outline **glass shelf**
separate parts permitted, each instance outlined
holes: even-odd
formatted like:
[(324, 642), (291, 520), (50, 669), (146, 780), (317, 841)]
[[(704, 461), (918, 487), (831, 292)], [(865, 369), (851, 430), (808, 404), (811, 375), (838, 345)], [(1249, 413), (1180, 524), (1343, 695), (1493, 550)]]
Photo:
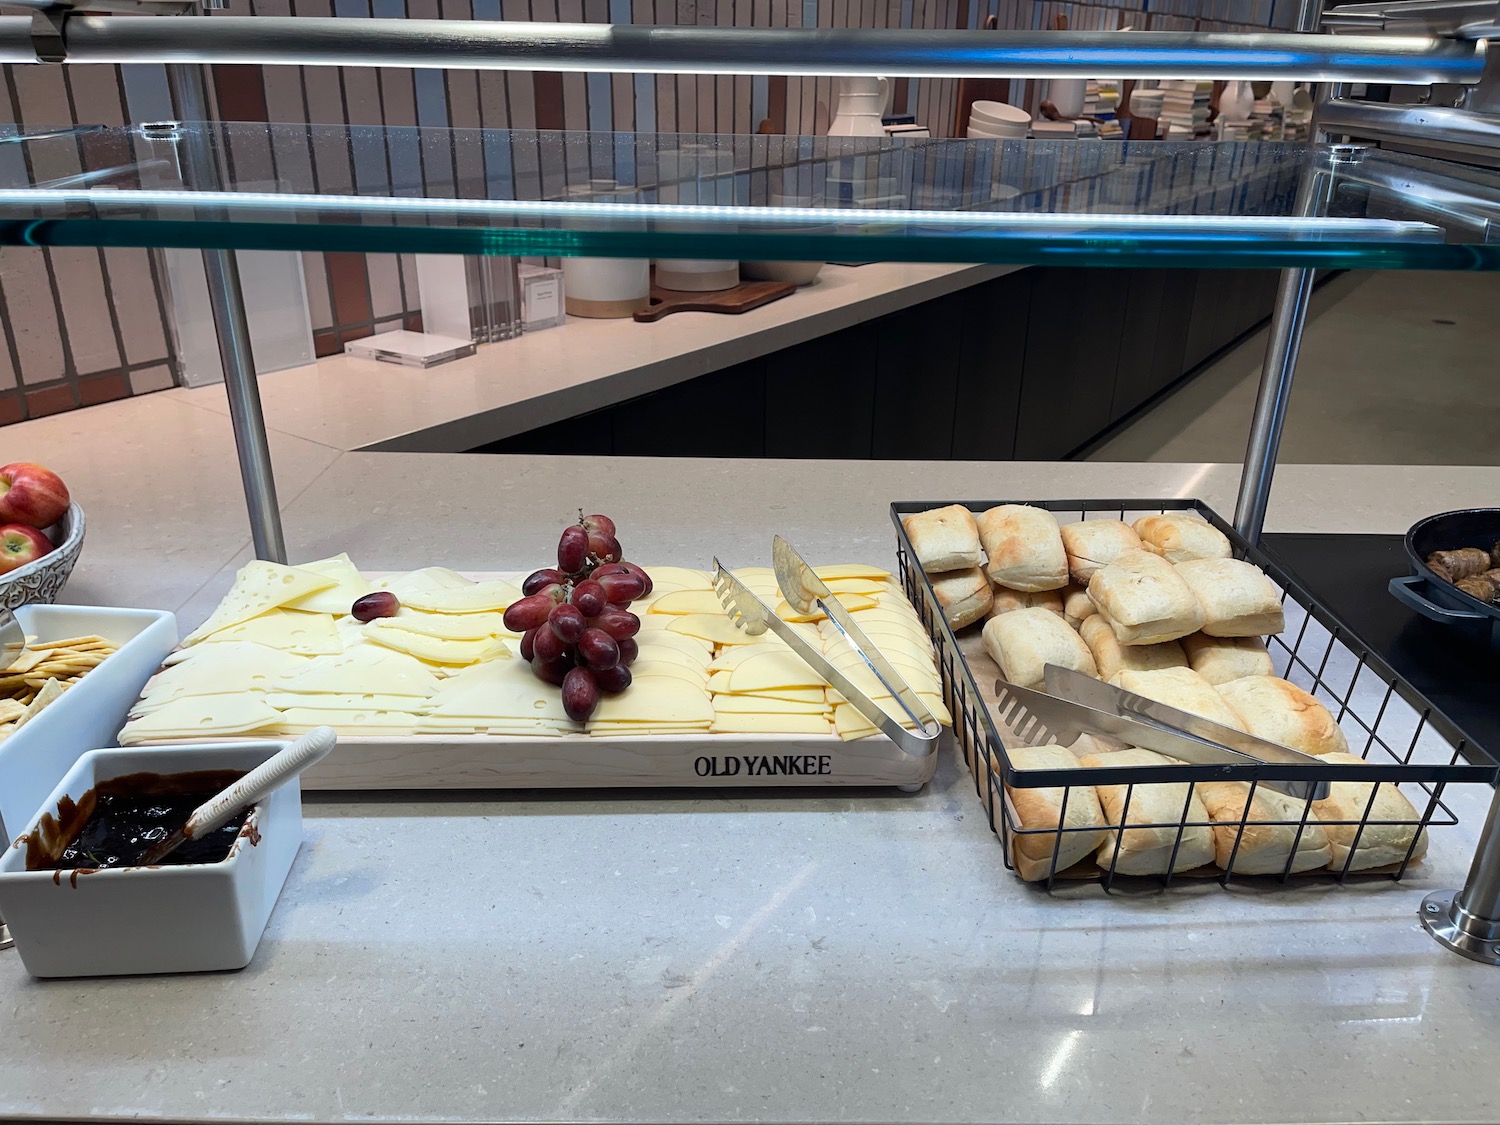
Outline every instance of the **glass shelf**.
[[(230, 123), (56, 130), (0, 136), (0, 245), (110, 245), (529, 255), (1011, 263), (1015, 264), (1500, 269), (1500, 194), (1493, 176), (1434, 160), (1369, 149), (1350, 159), (1333, 147), (1265, 142), (1006, 141), (544, 132)], [(1298, 213), (1313, 194), (1329, 200), (1320, 218)]]

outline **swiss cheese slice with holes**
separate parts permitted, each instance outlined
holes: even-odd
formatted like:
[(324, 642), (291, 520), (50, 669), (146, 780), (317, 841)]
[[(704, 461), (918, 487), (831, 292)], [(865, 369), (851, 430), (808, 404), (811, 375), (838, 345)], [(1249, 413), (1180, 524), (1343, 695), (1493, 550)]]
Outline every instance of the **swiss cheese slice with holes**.
[(432, 613), (404, 608), (396, 617), (377, 619), (376, 623), (428, 636), (457, 640), (478, 640), (494, 636), (510, 636), (510, 631), (505, 629), (501, 612), (481, 612), (457, 614)]
[(824, 679), (800, 657), (787, 648), (767, 651), (757, 659), (746, 660), (730, 672), (730, 690), (735, 693), (748, 693), (783, 688), (816, 688), (825, 686)]
[(461, 614), (503, 610), (524, 596), (520, 588), (501, 580), (490, 580), (457, 588), (413, 591), (401, 599), (403, 604), (413, 609), (436, 613)]
[(312, 572), (333, 580), (335, 585), (286, 603), (286, 607), (311, 612), (322, 612), (337, 615), (349, 615), (354, 601), (373, 590), (371, 583), (362, 576), (347, 554), (341, 554), (330, 558), (297, 565), (297, 569)]
[(318, 726), (330, 726), (344, 736), (401, 736), (415, 733), (419, 717), (407, 712), (337, 710), (308, 707), (298, 707), (283, 711), (274, 725), (276, 730), (289, 735), (301, 735)]
[(387, 694), (424, 697), (432, 693), (439, 685), (439, 680), (427, 666), (411, 655), (371, 644), (358, 646), (340, 654), (318, 657), (276, 678), (276, 691), (304, 694), (322, 692), (332, 694)]
[(567, 722), (559, 690), (535, 677), (527, 663), (520, 660), (491, 662), (471, 667), (446, 681), (432, 694), (430, 714), (436, 717), (467, 717), (504, 722), (512, 720)]
[(247, 733), (264, 728), (278, 721), (281, 715), (257, 693), (241, 691), (233, 694), (195, 696), (176, 700), (126, 723), (119, 736), (122, 745), (133, 745), (141, 742)]
[(146, 693), (154, 696), (169, 692), (168, 698), (190, 695), (214, 694), (246, 688), (268, 687), (281, 675), (296, 671), (308, 662), (308, 658), (263, 645), (246, 642), (223, 642), (210, 645), (196, 646), (188, 652), (190, 658), (162, 670), (147, 684)]
[(627, 691), (617, 694), (603, 694), (591, 720), (600, 723), (622, 722), (671, 723), (711, 723), (715, 715), (705, 688), (676, 679), (661, 677), (636, 681)]
[(335, 586), (336, 581), (323, 575), (261, 560), (253, 560), (237, 573), (233, 587), (206, 621), (186, 637), (182, 643), (184, 647), (196, 644), (211, 636), (311, 594)]
[(270, 692), (264, 697), (267, 704), (279, 710), (285, 711), (294, 708), (309, 708), (344, 712), (353, 711), (375, 711), (417, 714), (431, 706), (425, 697), (392, 694), (360, 693), (343, 694), (325, 693), (306, 694), (282, 692)]
[(505, 642), (492, 638), (477, 640), (456, 640), (422, 635), (402, 629), (372, 623), (367, 626), (363, 634), (366, 640), (410, 655), (430, 664), (447, 665), (465, 665), (511, 656), (511, 650)]
[(760, 734), (826, 736), (831, 733), (831, 725), (828, 719), (822, 716), (791, 714), (721, 714), (716, 717), (709, 731), (714, 734)]
[(836, 579), (853, 578), (863, 578), (885, 580), (894, 577), (891, 572), (871, 565), (856, 563), (832, 564), (819, 565), (812, 568), (816, 574), (826, 582)]
[(710, 590), (681, 590), (667, 593), (653, 599), (649, 607), (649, 613), (674, 615), (701, 614), (723, 616), (723, 606), (716, 594)]
[(800, 702), (755, 695), (716, 694), (713, 698), (713, 705), (716, 715), (753, 713), (826, 715), (832, 711), (825, 699), (814, 702)]
[(343, 651), (344, 646), (331, 615), (281, 609), (273, 609), (265, 614), (220, 630), (202, 639), (199, 644), (208, 645), (243, 641), (278, 649), (290, 653), (311, 656), (335, 654)]

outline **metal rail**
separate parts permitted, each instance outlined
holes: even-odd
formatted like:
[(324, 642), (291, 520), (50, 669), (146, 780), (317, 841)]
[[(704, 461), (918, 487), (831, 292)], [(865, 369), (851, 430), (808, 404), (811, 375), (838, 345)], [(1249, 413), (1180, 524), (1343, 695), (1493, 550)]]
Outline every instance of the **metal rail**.
[(1374, 139), (1399, 139), (1433, 145), (1458, 145), (1489, 149), (1500, 149), (1500, 115), (1479, 113), (1469, 110), (1440, 106), (1417, 104), (1403, 105), (1339, 99), (1326, 102), (1316, 109), (1314, 127), (1325, 132)]
[[(1098, 32), (1008, 31), (979, 36), (965, 31), (929, 30), (675, 27), (370, 18), (160, 16), (144, 19), (66, 14), (60, 24), (62, 61), (94, 63), (218, 63), (701, 74), (935, 77), (1080, 77), (1111, 74), (1126, 78), (1224, 78), (1417, 83), (1473, 83), (1483, 72), (1483, 56), (1477, 44), (1427, 36), (1308, 35), (1295, 33)], [(0, 18), (0, 62), (38, 61), (33, 23), (25, 18)]]

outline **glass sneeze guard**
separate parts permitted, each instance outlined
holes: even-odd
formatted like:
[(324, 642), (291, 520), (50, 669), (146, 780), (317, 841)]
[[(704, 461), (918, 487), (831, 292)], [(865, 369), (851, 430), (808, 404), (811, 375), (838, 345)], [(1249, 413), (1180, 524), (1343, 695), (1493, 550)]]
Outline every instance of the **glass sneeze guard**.
[[(1491, 230), (1500, 206), (1482, 179), (1463, 180), (1442, 162), (1372, 150), (1340, 161), (1333, 146), (1248, 142), (1009, 141), (552, 132), (238, 123), (0, 132), (0, 245), (99, 245), (478, 254), (1007, 263), (1011, 264), (1500, 269), (1500, 247)], [(211, 153), (217, 181), (210, 190), (184, 184), (185, 148)], [(1307, 215), (1298, 190), (1317, 173), (1332, 176), (1323, 215)]]

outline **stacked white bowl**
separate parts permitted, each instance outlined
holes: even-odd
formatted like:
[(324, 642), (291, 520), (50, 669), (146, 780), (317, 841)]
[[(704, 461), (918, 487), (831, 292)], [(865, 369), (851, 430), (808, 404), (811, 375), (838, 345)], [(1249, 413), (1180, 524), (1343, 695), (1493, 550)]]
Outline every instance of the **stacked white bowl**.
[(966, 133), (970, 139), (1025, 139), (1032, 124), (1030, 116), (1025, 110), (1002, 102), (980, 100), (973, 103)]

